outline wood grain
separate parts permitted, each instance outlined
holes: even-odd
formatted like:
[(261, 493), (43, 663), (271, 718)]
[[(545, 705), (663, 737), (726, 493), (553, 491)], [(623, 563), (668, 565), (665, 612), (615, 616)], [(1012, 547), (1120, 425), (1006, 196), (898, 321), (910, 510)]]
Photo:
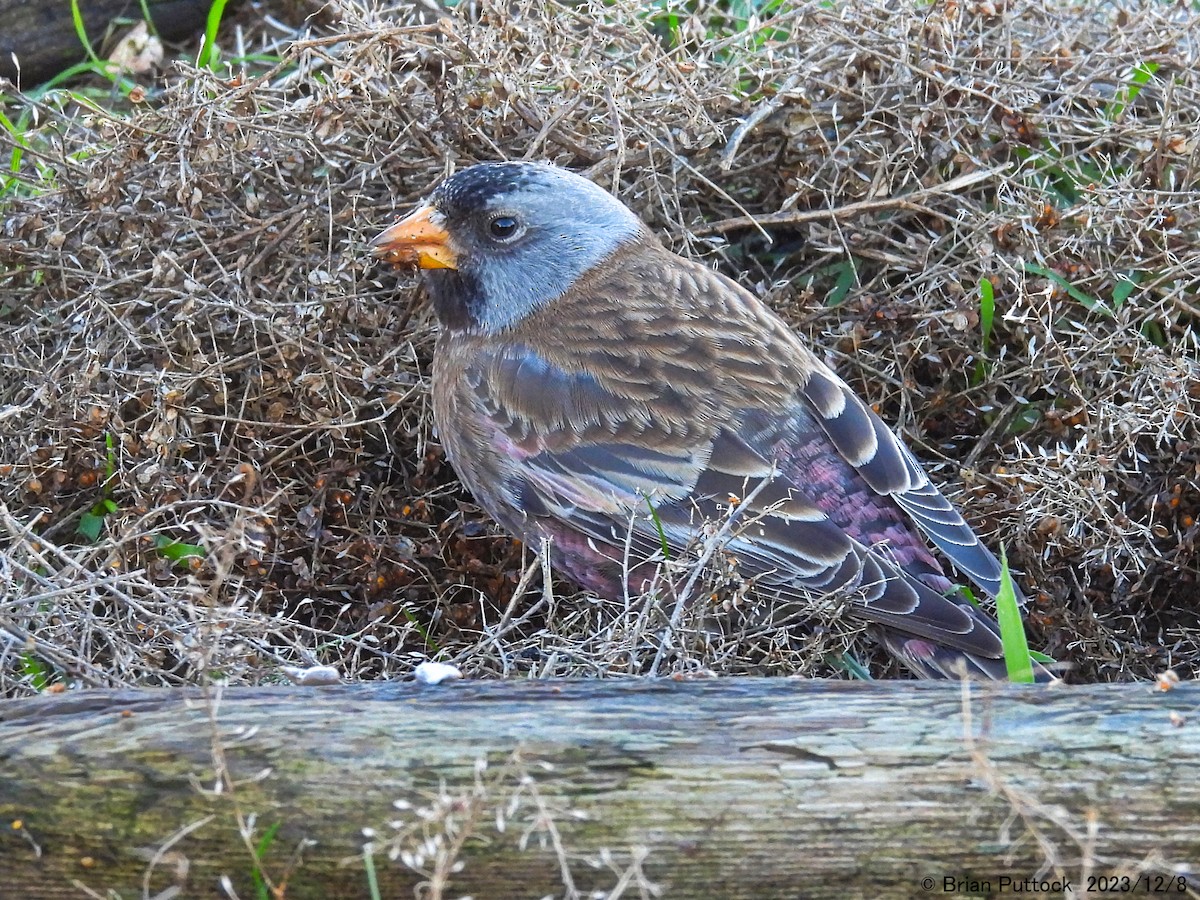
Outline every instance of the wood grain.
[[(962, 896), (943, 882), (1055, 875), (1048, 855), (1078, 887), (1086, 859), (1101, 873), (1158, 854), (1162, 870), (1200, 861), (1200, 748), (1196, 686), (1161, 693), (1146, 685), (1063, 687), (972, 685), (968, 704), (957, 684), (826, 682), (773, 679), (457, 683), (428, 688), (409, 683), (233, 689), (205, 698), (198, 690), (73, 693), (0, 703), (0, 867), (13, 897), (79, 897), (77, 884), (130, 897), (177, 887), (184, 896), (217, 896), (218, 877), (227, 874), (242, 896), (253, 896), (251, 854), (238, 836), (235, 811), (256, 816), (257, 835), (279, 823), (264, 859), (268, 873), (280, 878), (299, 843), (311, 839), (288, 878), (286, 897), (368, 897), (362, 854), (364, 826), (389, 836), (388, 822), (414, 819), (393, 801), (429, 808), (440, 794), (472, 829), (456, 859), (465, 866), (432, 896), (533, 897), (565, 894), (560, 854), (576, 891), (611, 891), (620, 877), (607, 864), (590, 865), (609, 851), (614, 869), (649, 879), (671, 897), (913, 898), (925, 877), (937, 880), (936, 896)], [(422, 878), (378, 849), (374, 861), (383, 897), (407, 897)], [(191, 826), (152, 868), (148, 862), (174, 835)], [(501, 833), (494, 817), (511, 802), (517, 805)], [(221, 769), (238, 783), (213, 794)], [(631, 852), (646, 854), (640, 867), (630, 867)], [(434, 814), (431, 834), (444, 830)]]

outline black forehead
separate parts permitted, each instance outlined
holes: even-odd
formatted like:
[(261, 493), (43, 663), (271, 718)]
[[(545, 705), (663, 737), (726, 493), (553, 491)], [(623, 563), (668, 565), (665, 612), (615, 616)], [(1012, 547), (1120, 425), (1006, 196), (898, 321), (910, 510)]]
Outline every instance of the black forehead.
[(437, 188), (431, 198), (432, 203), (447, 215), (458, 216), (483, 210), (494, 197), (517, 191), (541, 180), (539, 167), (520, 163), (486, 163), (476, 165), (452, 175)]

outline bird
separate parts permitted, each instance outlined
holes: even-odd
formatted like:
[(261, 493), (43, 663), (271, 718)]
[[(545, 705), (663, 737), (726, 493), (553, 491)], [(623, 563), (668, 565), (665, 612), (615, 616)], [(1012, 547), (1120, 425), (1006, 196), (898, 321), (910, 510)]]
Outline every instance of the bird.
[[(503, 528), (532, 546), (548, 545), (553, 569), (601, 597), (616, 599), (645, 590), (665, 552), (681, 557), (720, 522), (737, 518), (722, 550), (736, 560), (739, 576), (785, 601), (841, 594), (849, 598), (847, 614), (865, 623), (890, 654), (919, 677), (1005, 679), (1007, 672), (998, 624), (963, 596), (933, 550), (989, 596), (996, 597), (1005, 576), (998, 560), (934, 484), (909, 448), (773, 310), (733, 279), (670, 251), (628, 206), (593, 181), (547, 162), (501, 161), (472, 164), (445, 178), (417, 209), (381, 232), (370, 244), (375, 256), (394, 265), (417, 268), (438, 323), (431, 382), (435, 427), (448, 459), (464, 486)], [(1035, 659), (1030, 662), (1038, 681), (1051, 676)]]

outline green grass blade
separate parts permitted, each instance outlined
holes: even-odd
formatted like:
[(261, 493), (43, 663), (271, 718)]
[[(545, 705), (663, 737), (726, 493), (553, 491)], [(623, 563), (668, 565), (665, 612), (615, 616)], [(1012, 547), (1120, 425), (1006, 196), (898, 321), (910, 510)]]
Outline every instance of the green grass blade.
[(256, 845), (254, 850), (255, 866), (251, 873), (253, 883), (255, 888), (256, 900), (272, 900), (273, 894), (263, 874), (261, 862), (275, 840), (278, 831), (282, 823), (277, 821), (267, 829)]
[(1024, 263), (1024, 269), (1026, 273), (1046, 278), (1063, 289), (1070, 296), (1090, 311), (1097, 312), (1112, 318), (1115, 314), (1101, 301), (1077, 288), (1061, 275), (1045, 267), (1031, 263)]
[(94, 50), (88, 37), (85, 24), (83, 20), (78, 0), (71, 0), (71, 11), (73, 24), (77, 35), (89, 59), (94, 63), (99, 63), (101, 62)]
[(217, 34), (221, 23), (227, 0), (213, 0), (207, 18), (204, 39), (197, 60), (198, 67), (207, 68), (213, 60), (215, 52)]
[[(3, 192), (7, 191), (12, 185), (19, 183), (19, 176), (21, 164), (25, 149), (29, 146), (22, 129), (15, 124), (0, 109), (0, 128), (8, 133), (13, 143), (9, 166), (9, 170), (13, 177), (5, 179), (3, 183)], [(0, 99), (4, 99), (1, 94)]]
[(994, 288), (990, 280), (985, 277), (980, 279), (980, 325), (982, 336), (982, 350), (985, 355), (988, 353), (993, 326), (995, 306), (994, 297)]
[(1015, 589), (1008, 566), (1005, 549), (1002, 545), (1000, 550), (1001, 566), (1001, 583), (996, 599), (998, 620), (1004, 651), (1005, 662), (1009, 680), (1015, 683), (1033, 683), (1034, 679), (1031, 657), (1021, 617), (1021, 612), (1016, 599)]
[(139, 5), (141, 9), (144, 21), (149, 33), (155, 37), (160, 37), (155, 26), (149, 7), (149, 0), (139, 0)]
[(368, 885), (368, 889), (371, 900), (381, 900), (381, 894), (376, 871), (372, 854), (368, 848), (364, 848), (363, 858), (363, 863)]
[(643, 495), (650, 512), (650, 517), (656, 529), (665, 559), (670, 559), (670, 550), (663, 526), (649, 495)]
[(846, 672), (853, 680), (870, 681), (874, 680), (867, 669), (854, 657), (848, 653), (842, 653), (827, 657), (827, 661), (836, 668)]

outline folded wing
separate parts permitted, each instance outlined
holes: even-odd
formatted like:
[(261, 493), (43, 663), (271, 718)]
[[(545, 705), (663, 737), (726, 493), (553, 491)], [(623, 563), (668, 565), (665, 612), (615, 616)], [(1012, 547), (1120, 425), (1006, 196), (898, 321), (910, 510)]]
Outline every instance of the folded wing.
[[(554, 535), (568, 529), (607, 547), (630, 546), (637, 560), (652, 558), (665, 541), (673, 559), (695, 550), (706, 534), (733, 518), (725, 548), (738, 557), (740, 573), (785, 598), (845, 592), (854, 598), (859, 616), (897, 634), (888, 646), (915, 668), (913, 647), (924, 660), (925, 674), (947, 674), (941, 670), (965, 658), (969, 666), (994, 676), (1003, 671), (1001, 645), (994, 629), (966, 605), (952, 601), (924, 579), (948, 583), (926, 551), (906, 568), (903, 551), (917, 543), (909, 532), (899, 551), (890, 546), (886, 527), (877, 541), (862, 539), (871, 524), (886, 523), (895, 532), (901, 513), (883, 516), (863, 498), (884, 498), (866, 478), (895, 487), (904, 478), (914, 496), (931, 487), (901, 448), (889, 460), (886, 429), (877, 434), (871, 454), (856, 454), (862, 470), (845, 459), (828, 431), (843, 439), (851, 418), (844, 409), (827, 429), (818, 412), (799, 404), (785, 414), (770, 415), (760, 409), (738, 410), (704, 431), (657, 424), (644, 408), (631, 416), (627, 398), (611, 392), (590, 375), (562, 370), (527, 347), (507, 348), (503, 360), (480, 357), (475, 364), (494, 374), (471, 379), (483, 393), (476, 398), (525, 456), (510, 473), (506, 492), (528, 517), (528, 525)], [(497, 403), (489, 389), (504, 381), (506, 397), (523, 396), (525, 404)], [(853, 516), (838, 508), (848, 500), (859, 505)], [(954, 534), (956, 548), (967, 542)]]

